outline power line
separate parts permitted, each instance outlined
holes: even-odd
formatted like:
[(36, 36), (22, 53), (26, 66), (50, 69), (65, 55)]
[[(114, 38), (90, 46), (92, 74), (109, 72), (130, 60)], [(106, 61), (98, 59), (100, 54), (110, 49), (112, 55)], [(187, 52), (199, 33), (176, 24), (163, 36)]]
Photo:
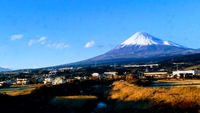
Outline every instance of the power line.
[(179, 70), (178, 65), (181, 64), (186, 64), (184, 63), (172, 63), (176, 65), (177, 71)]

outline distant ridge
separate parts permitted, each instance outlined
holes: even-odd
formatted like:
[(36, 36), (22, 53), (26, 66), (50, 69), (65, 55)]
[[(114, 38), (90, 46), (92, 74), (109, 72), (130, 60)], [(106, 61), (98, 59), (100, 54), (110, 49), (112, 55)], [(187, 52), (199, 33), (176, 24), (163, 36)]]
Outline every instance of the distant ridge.
[(0, 72), (5, 71), (11, 71), (11, 69), (5, 68), (0, 67)]

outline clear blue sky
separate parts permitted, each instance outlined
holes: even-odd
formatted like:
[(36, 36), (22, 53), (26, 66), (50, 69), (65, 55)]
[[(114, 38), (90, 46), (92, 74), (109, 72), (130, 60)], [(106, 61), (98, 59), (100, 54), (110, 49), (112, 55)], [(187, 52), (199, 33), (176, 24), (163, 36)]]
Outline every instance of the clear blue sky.
[(194, 48), (200, 48), (200, 6), (199, 8), (200, 0), (0, 0), (0, 67), (5, 67), (15, 69), (33, 68), (51, 66), (74, 62), (87, 59), (104, 53), (108, 51), (121, 43), (137, 32), (140, 31), (146, 32), (158, 38), (165, 40), (169, 40), (187, 47)]

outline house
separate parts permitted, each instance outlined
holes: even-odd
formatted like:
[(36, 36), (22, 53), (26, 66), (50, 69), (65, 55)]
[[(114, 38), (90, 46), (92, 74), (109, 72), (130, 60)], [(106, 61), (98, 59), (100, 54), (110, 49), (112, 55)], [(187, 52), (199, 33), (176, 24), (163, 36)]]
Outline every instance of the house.
[(91, 78), (94, 79), (100, 79), (100, 74), (98, 73), (93, 73)]
[(64, 72), (66, 70), (73, 70), (75, 68), (71, 67), (68, 67), (64, 68), (60, 68), (59, 71)]
[(109, 79), (118, 78), (117, 73), (118, 72), (104, 72), (104, 77)]
[(52, 82), (52, 85), (56, 85), (61, 84), (66, 82), (66, 80), (62, 77), (55, 77)]
[(113, 75), (113, 76), (118, 74), (116, 73), (118, 72), (104, 72), (104, 75)]
[(0, 82), (0, 87), (8, 87), (11, 86), (4, 81), (1, 81), (3, 82)]
[(43, 82), (45, 84), (52, 84), (53, 80), (53, 78), (51, 77), (47, 77), (49, 78), (45, 78)]
[(84, 77), (82, 77), (76, 76), (78, 77), (74, 77), (74, 79), (82, 81), (83, 79), (84, 81)]
[(55, 70), (51, 71), (50, 70), (49, 75), (54, 75), (58, 72)]
[(17, 78), (16, 83), (18, 85), (24, 85), (29, 83), (29, 80), (26, 78)]

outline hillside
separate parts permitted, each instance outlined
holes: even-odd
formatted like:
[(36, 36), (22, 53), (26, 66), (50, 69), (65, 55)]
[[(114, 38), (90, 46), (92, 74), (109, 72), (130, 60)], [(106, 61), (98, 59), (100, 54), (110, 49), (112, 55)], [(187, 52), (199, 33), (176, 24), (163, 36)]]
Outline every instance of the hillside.
[(127, 83), (128, 82), (122, 82), (118, 81), (120, 82), (115, 82), (113, 83), (113, 87), (110, 93), (110, 97), (108, 97), (112, 100), (115, 100), (110, 108), (110, 111), (112, 108), (112, 112), (123, 113), (144, 113), (148, 112), (153, 113), (181, 113), (185, 112), (190, 113), (199, 113), (200, 103), (200, 93), (199, 95), (200, 88), (192, 87), (183, 87), (163, 88), (149, 88), (139, 87), (135, 85)]
[(11, 69), (5, 68), (0, 67), (0, 72), (3, 71), (11, 71)]
[(199, 53), (197, 54), (187, 55), (176, 57), (170, 58), (166, 60), (164, 60), (160, 62), (157, 63), (161, 64), (161, 66), (165, 68), (176, 67), (176, 64), (174, 63), (182, 63), (178, 65), (179, 69), (187, 70), (196, 69), (200, 69), (200, 55)]

